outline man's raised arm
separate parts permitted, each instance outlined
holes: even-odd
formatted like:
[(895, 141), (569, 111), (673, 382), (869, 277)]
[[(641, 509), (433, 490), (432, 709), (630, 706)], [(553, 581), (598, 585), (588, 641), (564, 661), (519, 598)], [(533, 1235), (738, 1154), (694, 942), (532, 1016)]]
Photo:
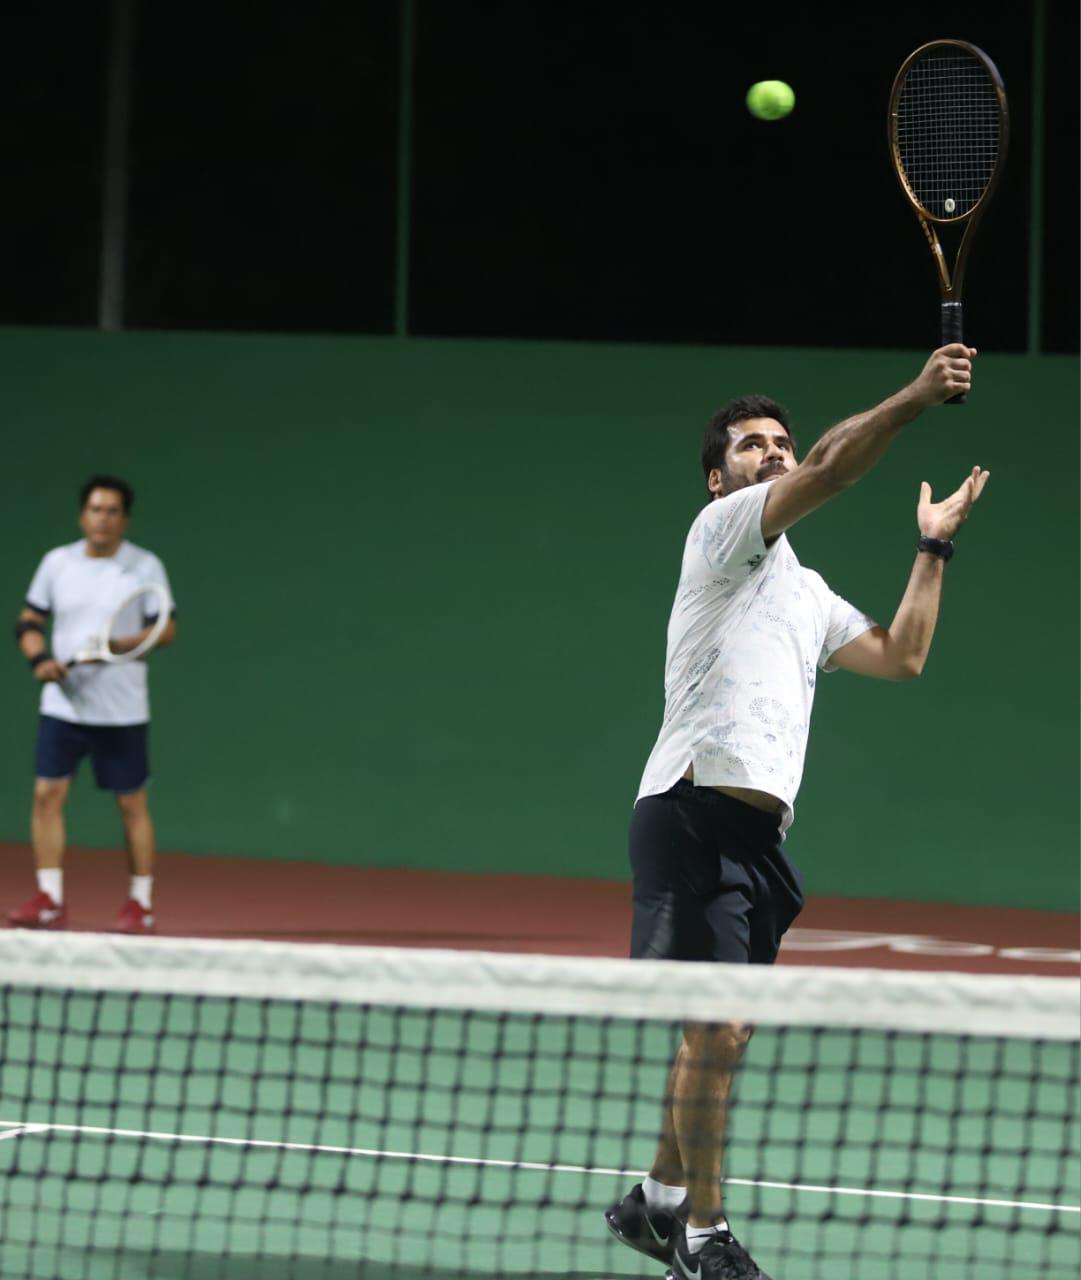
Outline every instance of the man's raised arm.
[[(946, 561), (940, 554), (920, 550), (917, 555), (904, 596), (888, 629), (877, 627), (865, 632), (833, 653), (830, 660), (834, 666), (854, 673), (890, 680), (907, 680), (922, 674), (937, 623)], [(950, 542), (980, 496), (989, 478), (989, 472), (975, 468), (955, 492), (940, 503), (931, 503), (931, 486), (922, 482), (917, 517), (920, 533), (935, 543)]]
[(857, 481), (879, 461), (900, 429), (927, 409), (971, 388), (971, 361), (977, 350), (955, 342), (933, 352), (916, 380), (875, 407), (836, 424), (820, 438), (797, 468), (771, 482), (762, 515), (762, 532), (767, 541), (777, 537), (790, 526)]

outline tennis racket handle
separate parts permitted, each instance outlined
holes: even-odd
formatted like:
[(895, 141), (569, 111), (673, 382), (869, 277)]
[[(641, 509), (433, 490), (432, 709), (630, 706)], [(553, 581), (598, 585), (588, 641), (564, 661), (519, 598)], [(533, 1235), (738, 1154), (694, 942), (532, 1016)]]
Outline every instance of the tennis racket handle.
[[(963, 343), (963, 311), (961, 302), (942, 302), (941, 307), (941, 345), (945, 346), (951, 343)], [(960, 393), (944, 402), (948, 404), (962, 404), (966, 402), (966, 393)]]

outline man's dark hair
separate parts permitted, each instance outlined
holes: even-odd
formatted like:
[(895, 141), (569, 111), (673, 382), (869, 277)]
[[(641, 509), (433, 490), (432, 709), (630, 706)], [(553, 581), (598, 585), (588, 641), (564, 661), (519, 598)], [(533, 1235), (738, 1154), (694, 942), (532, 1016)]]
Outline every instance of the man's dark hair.
[(84, 508), (92, 492), (97, 489), (105, 489), (117, 492), (121, 495), (125, 515), (130, 514), (134, 503), (134, 491), (131, 485), (125, 481), (115, 476), (107, 474), (97, 474), (90, 477), (82, 486), (80, 490), (80, 511)]
[(726, 453), (730, 440), (728, 428), (741, 422), (757, 418), (770, 418), (780, 423), (795, 446), (787, 411), (782, 405), (766, 396), (752, 394), (733, 399), (713, 414), (706, 427), (701, 456), (701, 460), (707, 483), (710, 472), (716, 468), (724, 470), (726, 466)]

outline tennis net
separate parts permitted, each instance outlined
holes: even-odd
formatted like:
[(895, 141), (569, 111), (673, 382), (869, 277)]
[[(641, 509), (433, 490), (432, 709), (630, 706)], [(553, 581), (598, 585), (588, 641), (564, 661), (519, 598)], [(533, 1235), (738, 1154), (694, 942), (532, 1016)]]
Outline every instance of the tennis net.
[(347, 1277), (601, 1277), (663, 1274), (663, 1267), (610, 1237), (602, 1212), (636, 1183), (652, 1161), (668, 1071), (684, 1022), (753, 1022), (757, 1028), (732, 1092), (725, 1204), (736, 1232), (768, 1274), (788, 1280), (880, 1280), (917, 1275), (932, 1280), (1076, 1280), (1079, 1262), (1078, 983), (1072, 980), (786, 967), (773, 969), (473, 953), (10, 932), (0, 936), (0, 1274), (7, 1280), (122, 1280), (150, 1277), (191, 1280), (343, 1280)]

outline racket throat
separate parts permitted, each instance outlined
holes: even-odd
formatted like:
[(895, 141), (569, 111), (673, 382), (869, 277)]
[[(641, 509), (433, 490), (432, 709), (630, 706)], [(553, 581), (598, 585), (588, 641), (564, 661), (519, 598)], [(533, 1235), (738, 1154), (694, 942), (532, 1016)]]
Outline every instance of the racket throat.
[(945, 300), (953, 300), (956, 286), (952, 278), (948, 264), (938, 236), (933, 226), (921, 216), (919, 221), (932, 252), (939, 277), (941, 297)]

